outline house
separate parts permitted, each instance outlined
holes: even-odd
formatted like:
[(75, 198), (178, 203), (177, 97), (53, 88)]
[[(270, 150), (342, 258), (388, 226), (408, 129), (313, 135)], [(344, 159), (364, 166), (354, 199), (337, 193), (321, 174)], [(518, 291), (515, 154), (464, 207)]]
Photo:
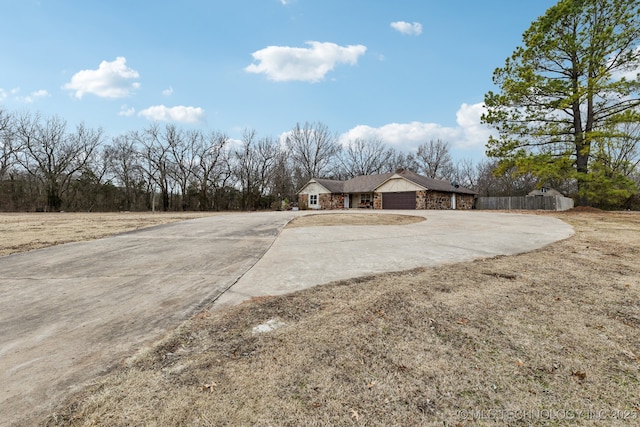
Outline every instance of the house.
[(315, 178), (306, 183), (298, 193), (299, 206), (304, 209), (332, 209), (355, 208), (386, 209), (470, 209), (474, 208), (475, 192), (450, 182), (428, 178), (408, 170), (399, 170), (393, 173), (360, 176), (344, 181)]

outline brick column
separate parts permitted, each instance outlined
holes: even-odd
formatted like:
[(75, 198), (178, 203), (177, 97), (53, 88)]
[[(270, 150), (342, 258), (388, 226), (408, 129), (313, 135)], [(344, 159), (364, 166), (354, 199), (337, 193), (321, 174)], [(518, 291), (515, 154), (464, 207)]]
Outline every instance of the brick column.
[(374, 193), (373, 204), (373, 208), (376, 209), (382, 209), (382, 194), (380, 193)]

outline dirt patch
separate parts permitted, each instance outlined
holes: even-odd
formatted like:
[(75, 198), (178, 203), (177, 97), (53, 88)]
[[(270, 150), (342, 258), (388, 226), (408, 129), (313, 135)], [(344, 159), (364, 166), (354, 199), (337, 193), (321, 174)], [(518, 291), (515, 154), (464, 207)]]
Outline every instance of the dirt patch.
[(353, 226), (370, 225), (405, 225), (425, 221), (425, 217), (411, 215), (364, 213), (357, 213), (353, 214), (315, 214), (299, 217), (289, 223), (288, 227), (330, 226), (347, 225)]
[(183, 213), (0, 213), (0, 256), (47, 247), (70, 242), (96, 239), (146, 227), (208, 216), (214, 214), (209, 212), (187, 212)]
[[(340, 282), (279, 297), (263, 298), (220, 312), (202, 312), (170, 334), (153, 348), (98, 381), (47, 418), (44, 425), (479, 425), (547, 424), (558, 425), (594, 424), (633, 425), (640, 419), (640, 257), (640, 213), (578, 213), (552, 213), (575, 227), (576, 236), (531, 253)], [(254, 327), (275, 321), (280, 327), (265, 333), (254, 333)]]

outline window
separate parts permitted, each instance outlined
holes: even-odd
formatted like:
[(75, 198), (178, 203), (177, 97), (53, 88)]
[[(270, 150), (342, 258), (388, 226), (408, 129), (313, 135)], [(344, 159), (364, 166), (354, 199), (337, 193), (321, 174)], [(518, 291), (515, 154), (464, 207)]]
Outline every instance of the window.
[(309, 205), (317, 205), (318, 203), (318, 195), (316, 194), (310, 194), (309, 197)]
[(373, 196), (369, 193), (362, 193), (364, 194), (360, 194), (360, 198), (359, 205), (360, 208), (369, 208), (373, 207), (373, 204), (371, 203), (372, 197)]

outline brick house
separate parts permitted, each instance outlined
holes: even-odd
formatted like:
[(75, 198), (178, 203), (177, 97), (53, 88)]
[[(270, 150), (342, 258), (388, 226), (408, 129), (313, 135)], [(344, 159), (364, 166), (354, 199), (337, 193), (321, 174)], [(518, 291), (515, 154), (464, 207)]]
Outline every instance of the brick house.
[(407, 170), (399, 170), (393, 173), (360, 176), (344, 181), (314, 178), (307, 182), (298, 193), (299, 206), (303, 209), (332, 209), (355, 208), (388, 209), (473, 209), (477, 192), (473, 191), (445, 181), (428, 178)]

